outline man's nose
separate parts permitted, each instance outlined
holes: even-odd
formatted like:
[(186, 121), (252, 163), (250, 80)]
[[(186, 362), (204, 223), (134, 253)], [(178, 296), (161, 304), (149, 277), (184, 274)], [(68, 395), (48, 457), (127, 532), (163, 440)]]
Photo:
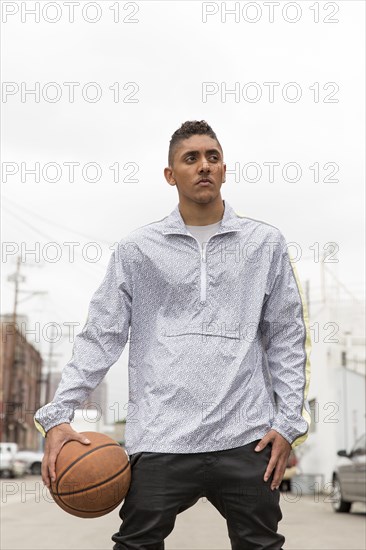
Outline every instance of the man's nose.
[(210, 168), (209, 163), (205, 160), (201, 162), (200, 171), (203, 172), (210, 172)]

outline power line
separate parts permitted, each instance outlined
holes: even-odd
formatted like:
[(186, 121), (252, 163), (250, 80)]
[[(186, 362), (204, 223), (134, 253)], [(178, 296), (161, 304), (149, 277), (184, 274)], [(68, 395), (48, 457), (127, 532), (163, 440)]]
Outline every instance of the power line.
[[(22, 223), (33, 231), (37, 234), (51, 242), (56, 242), (58, 241), (48, 234), (45, 233), (38, 229), (27, 221), (13, 212), (8, 207), (4, 206), (5, 210), (18, 221)], [(101, 272), (105, 273), (107, 265), (105, 264), (102, 266), (94, 262), (88, 262), (88, 265), (98, 268)], [(78, 268), (82, 268), (82, 264), (77, 264), (75, 264)], [(76, 248), (76, 253), (80, 256), (80, 251)]]
[(346, 293), (348, 293), (355, 301), (360, 302), (360, 300), (347, 288), (345, 284), (343, 284), (333, 272), (326, 266), (324, 262), (323, 261), (324, 268), (336, 281), (340, 287), (344, 289)]
[(10, 210), (7, 206), (3, 205), (3, 208), (11, 215), (30, 228), (45, 239), (53, 241), (54, 239), (50, 236), (38, 229), (28, 222), (27, 222), (19, 216)]
[(83, 237), (91, 240), (94, 242), (98, 242), (103, 243), (110, 247), (113, 243), (110, 242), (103, 239), (96, 239), (96, 238), (79, 231), (73, 229), (71, 230), (67, 227), (63, 225), (56, 222), (50, 220), (42, 216), (35, 212), (30, 209), (18, 204), (5, 196), (6, 200), (13, 204), (16, 208), (20, 208), (33, 216), (38, 218), (53, 226), (59, 227), (65, 230), (70, 233), (83, 236)]

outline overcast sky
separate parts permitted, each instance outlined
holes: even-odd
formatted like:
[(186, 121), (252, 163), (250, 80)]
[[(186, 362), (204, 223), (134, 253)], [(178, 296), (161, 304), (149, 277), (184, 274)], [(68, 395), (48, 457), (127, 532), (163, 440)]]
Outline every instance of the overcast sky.
[[(269, 3), (263, 2), (226, 2), (226, 8), (238, 10), (226, 15), (221, 2), (154, 2), (80, 2), (69, 5), (62, 2), (2, 2), (2, 105), (2, 239), (8, 253), (2, 259), (2, 313), (12, 312), (15, 286), (6, 277), (15, 271), (17, 252), (39, 246), (40, 256), (27, 255), (21, 265), (21, 274), (27, 278), (20, 289), (48, 291), (46, 296), (35, 296), (19, 303), (18, 312), (29, 316), (32, 327), (57, 321), (67, 337), (64, 323), (77, 322), (84, 326), (90, 299), (102, 280), (113, 244), (135, 228), (167, 216), (177, 204), (177, 190), (168, 185), (163, 176), (171, 134), (186, 120), (206, 119), (216, 132), (223, 147), (228, 173), (221, 195), (241, 214), (273, 224), (301, 251), (301, 259), (296, 263), (301, 282), (309, 281), (312, 301), (320, 298), (320, 265), (316, 252), (335, 242), (335, 263), (327, 263), (329, 287), (338, 278), (352, 294), (361, 297), (364, 285), (364, 19), (365, 3), (360, 1)], [(128, 344), (118, 362), (108, 373), (110, 403), (119, 402), (122, 417), (128, 400), (127, 370)], [(64, 337), (55, 346), (59, 370), (71, 358), (72, 346)], [(36, 346), (46, 355), (49, 344), (42, 335)], [(55, 248), (48, 245), (52, 242), (58, 243), (60, 258), (53, 263)], [(75, 243), (75, 260), (71, 262), (69, 242)], [(28, 171), (39, 167), (39, 178)], [(93, 263), (96, 251), (102, 257)]]

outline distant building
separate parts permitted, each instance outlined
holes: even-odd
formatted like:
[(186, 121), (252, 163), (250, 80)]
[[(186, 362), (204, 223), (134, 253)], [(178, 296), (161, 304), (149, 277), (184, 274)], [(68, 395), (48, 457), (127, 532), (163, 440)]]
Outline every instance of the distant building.
[(75, 431), (79, 432), (83, 432), (87, 431), (105, 433), (105, 429), (102, 418), (98, 410), (94, 408), (90, 408), (86, 409), (76, 409), (75, 411), (73, 420), (70, 425)]
[[(98, 414), (101, 418), (103, 423), (107, 423), (107, 383), (103, 380), (94, 390), (86, 401), (80, 405), (80, 409), (96, 409), (98, 412)], [(52, 372), (50, 378), (50, 400), (52, 400), (54, 396), (61, 379), (62, 372)]]
[(37, 432), (34, 427), (33, 415), (40, 405), (42, 358), (39, 352), (27, 340), (20, 329), (20, 322), (27, 323), (28, 319), (24, 316), (18, 316), (14, 332), (14, 327), (11, 315), (4, 315), (0, 317), (1, 347), (0, 392), (0, 410), (1, 414), (0, 425), (0, 437), (3, 442), (16, 442), (20, 449), (38, 449), (38, 439)]
[(314, 310), (310, 322), (312, 343), (311, 364), (311, 379), (308, 396), (312, 413), (312, 423), (308, 438), (296, 451), (300, 459), (299, 465), (303, 474), (322, 474), (325, 490), (329, 489), (333, 467), (337, 460), (337, 451), (341, 449), (350, 450), (355, 442), (365, 431), (365, 384), (366, 380), (365, 367), (365, 302), (353, 300), (330, 300), (325, 303), (320, 303)]

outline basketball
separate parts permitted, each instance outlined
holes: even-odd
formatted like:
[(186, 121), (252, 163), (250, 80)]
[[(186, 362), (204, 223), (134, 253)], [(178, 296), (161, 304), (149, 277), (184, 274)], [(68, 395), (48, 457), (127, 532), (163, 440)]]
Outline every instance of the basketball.
[(131, 471), (127, 453), (117, 442), (104, 434), (93, 432), (80, 432), (92, 442), (88, 446), (77, 441), (70, 441), (64, 444), (57, 457), (55, 466), (56, 474), (56, 480), (51, 483), (50, 492), (55, 502), (65, 511), (75, 516), (83, 518), (94, 518), (108, 514), (121, 503), (128, 491), (131, 479)]

